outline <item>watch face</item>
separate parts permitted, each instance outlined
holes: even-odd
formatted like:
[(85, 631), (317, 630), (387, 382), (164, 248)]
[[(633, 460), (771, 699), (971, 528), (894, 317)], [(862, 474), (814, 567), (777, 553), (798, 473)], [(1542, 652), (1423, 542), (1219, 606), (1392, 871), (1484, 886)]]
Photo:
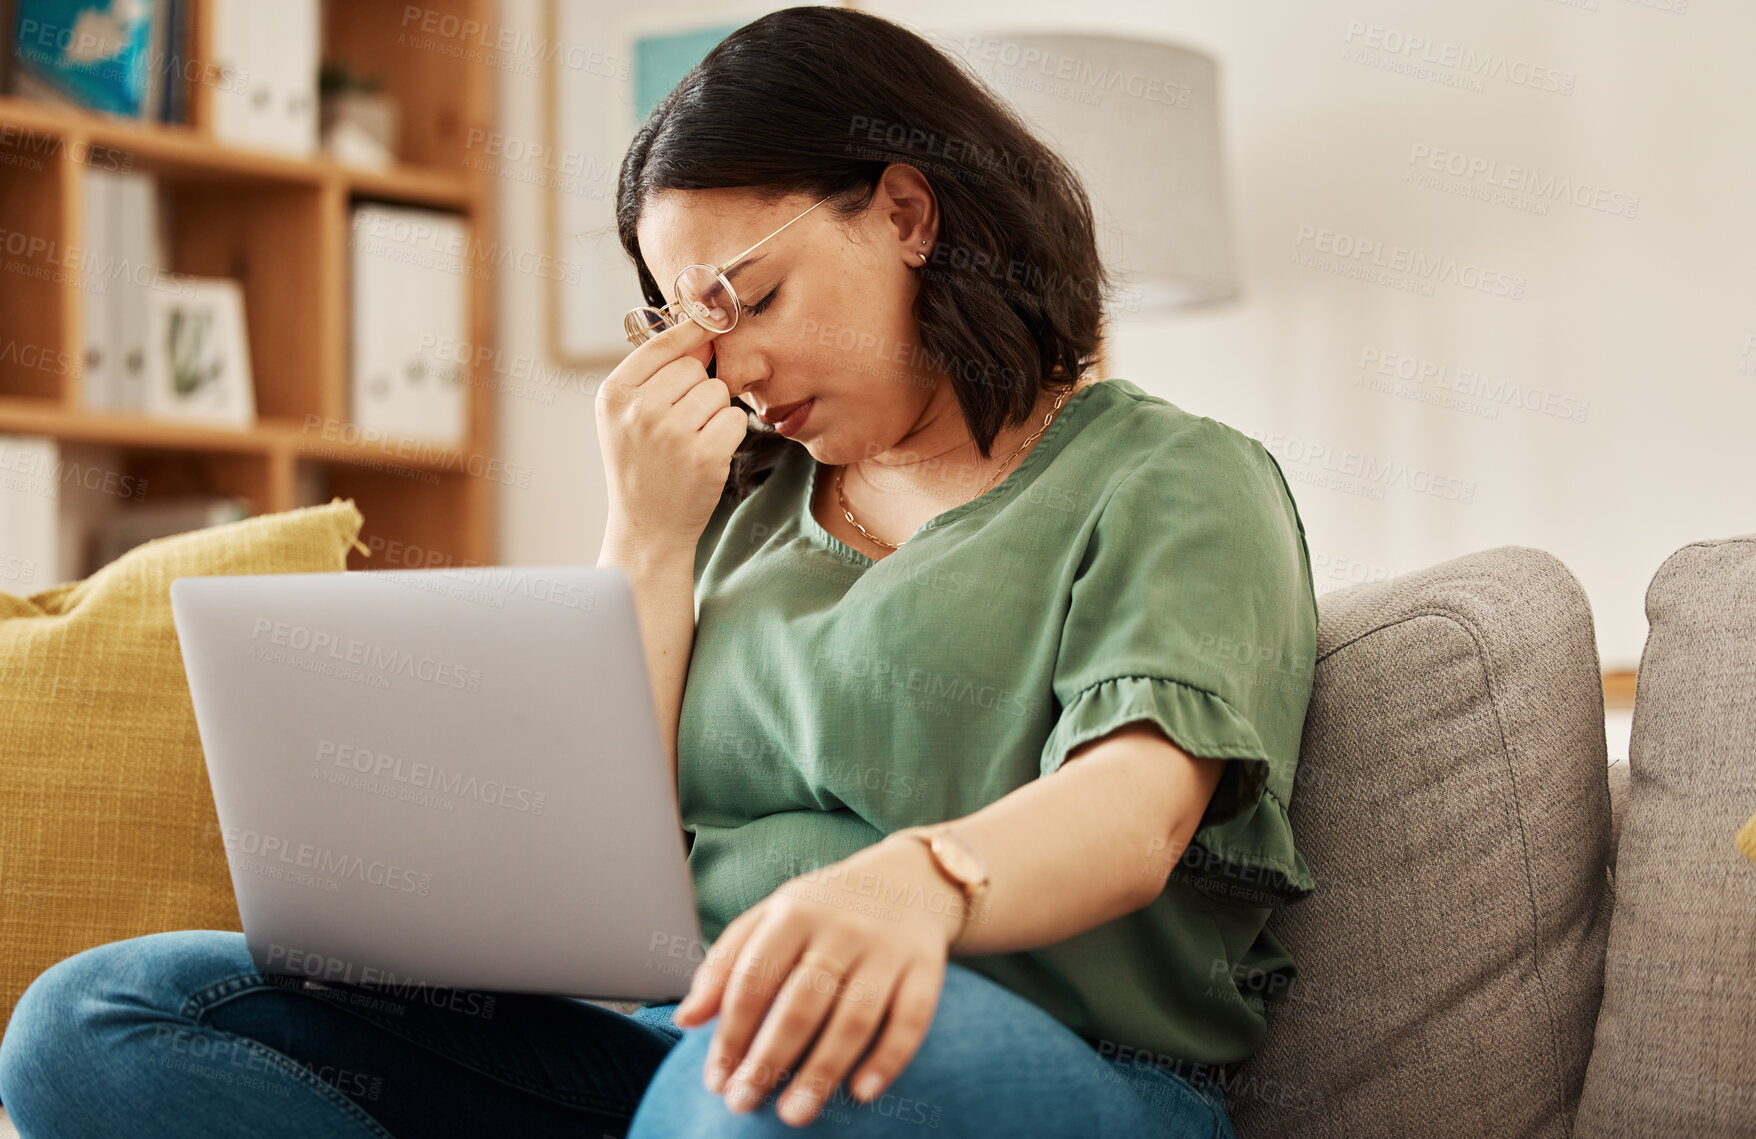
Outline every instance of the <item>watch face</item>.
[(987, 876), (985, 861), (980, 854), (951, 834), (940, 834), (935, 841), (935, 851), (939, 856), (949, 872), (967, 885), (975, 885)]

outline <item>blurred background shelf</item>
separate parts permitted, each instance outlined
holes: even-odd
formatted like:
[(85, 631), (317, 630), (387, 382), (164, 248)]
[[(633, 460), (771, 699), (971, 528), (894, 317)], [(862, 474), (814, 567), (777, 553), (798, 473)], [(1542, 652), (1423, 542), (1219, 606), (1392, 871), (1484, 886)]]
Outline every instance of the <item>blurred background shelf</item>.
[[(320, 60), (378, 78), (400, 108), (396, 163), (380, 170), (344, 165), (320, 150), (307, 158), (223, 143), (214, 137), (216, 71), (198, 66), (185, 81), (186, 124), (145, 121), (8, 94), (0, 98), (0, 228), (9, 232), (0, 263), (0, 410), (0, 436), (43, 436), (60, 444), (60, 465), (97, 464), (111, 479), (146, 485), (143, 501), (174, 493), (236, 496), (262, 514), (352, 496), (365, 517), (361, 541), (378, 551), (418, 549), (421, 564), (477, 564), (495, 561), (495, 503), (493, 390), (466, 382), (466, 432), (457, 445), (363, 433), (351, 423), (350, 332), (353, 210), (362, 203), (421, 207), (455, 214), (466, 235), (467, 344), (491, 351), (494, 340), (492, 247), (494, 179), (467, 163), (470, 138), (493, 128), (494, 69), (397, 33), (407, 6), (390, 0), (323, 0)], [(85, 406), (82, 389), (89, 301), (108, 284), (82, 264), (88, 180), (92, 171), (144, 172), (155, 179), (164, 222), (164, 265), (168, 274), (235, 279), (243, 289), (257, 420), (249, 429), (234, 430)], [(192, 61), (212, 61), (216, 0), (191, 0), (184, 51)], [(491, 0), (439, 0), (426, 6), (446, 19), (488, 21)], [(69, 494), (59, 516), (66, 527), (89, 524), (89, 513)], [(63, 561), (44, 576), (70, 581), (98, 567)], [(350, 569), (412, 564), (354, 553)], [(127, 509), (135, 498), (101, 491), (106, 509)]]
[[(105, 113), (47, 104), (16, 96), (0, 95), (0, 122), (39, 140), (61, 140), (72, 149), (105, 148), (133, 157), (135, 169), (151, 169), (165, 175), (183, 174), (216, 183), (231, 181), (329, 187), (346, 194), (467, 211), (475, 204), (477, 188), (461, 165), (454, 169), (400, 163), (385, 171), (346, 166), (325, 156), (304, 160), (217, 143), (189, 125), (130, 121)], [(34, 145), (12, 146), (17, 151), (41, 151), (43, 142)]]

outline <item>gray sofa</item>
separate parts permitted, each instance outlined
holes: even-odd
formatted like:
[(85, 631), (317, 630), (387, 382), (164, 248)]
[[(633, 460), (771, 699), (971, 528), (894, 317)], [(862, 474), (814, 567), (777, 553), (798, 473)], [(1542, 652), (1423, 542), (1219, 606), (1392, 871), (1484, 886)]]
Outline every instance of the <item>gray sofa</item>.
[(1589, 605), (1575, 578), (1550, 554), (1513, 546), (1471, 554), (1390, 581), (1342, 589), (1321, 597), (1317, 667), (1291, 815), (1299, 846), (1319, 882), (1316, 894), (1270, 919), (1302, 970), (1262, 1047), (1230, 1077), (1228, 1097), (1239, 1139), (1474, 1137), (1756, 1137), (1756, 866), (1733, 848), (1733, 834), (1756, 809), (1756, 535), (1685, 546), (1662, 565), (1648, 589), (1649, 638), (1640, 664), (1630, 762), (1607, 766), (1601, 674)]
[(1300, 964), (1301, 974), (1261, 1048), (1234, 1073), (1228, 1096), (1239, 1137), (1385, 1136), (1684, 1137), (1756, 1136), (1756, 864), (1735, 850), (1733, 836), (1756, 809), (1756, 534), (1688, 545), (1667, 559), (1647, 588), (1648, 637), (1639, 667), (1629, 763), (1606, 769), (1602, 691), (1590, 609), (1576, 581), (1556, 559), (1536, 549), (1506, 547), (1465, 556), (1386, 583), (1349, 587), (1321, 598), (1317, 672), (1290, 815), (1298, 843), (1320, 884), (1314, 896), (1273, 916), (1270, 925)]
[(1351, 587), (1321, 597), (1318, 662), (1291, 814), (1299, 845), (1319, 882), (1316, 894), (1270, 919), (1302, 970), (1262, 1047), (1232, 1075), (1228, 1095), (1239, 1139), (1328, 1137), (1756, 1137), (1756, 865), (1733, 848), (1733, 834), (1756, 809), (1756, 534), (1683, 547), (1660, 567), (1645, 598), (1651, 631), (1640, 663), (1630, 762), (1607, 768), (1601, 680), (1589, 607), (1576, 581), (1554, 557), (1535, 549), (1506, 547), (1469, 555), (1388, 582)]

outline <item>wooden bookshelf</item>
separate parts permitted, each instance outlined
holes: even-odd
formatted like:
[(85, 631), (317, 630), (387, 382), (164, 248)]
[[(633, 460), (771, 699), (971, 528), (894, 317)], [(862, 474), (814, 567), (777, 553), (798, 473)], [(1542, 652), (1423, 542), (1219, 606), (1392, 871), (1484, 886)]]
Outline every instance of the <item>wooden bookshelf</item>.
[[(496, 494), (506, 479), (496, 475), (493, 385), (469, 373), (467, 441), (456, 448), (411, 439), (367, 438), (349, 422), (350, 209), (363, 201), (441, 209), (462, 218), (478, 268), (468, 284), (468, 346), (491, 351), (494, 341), (492, 248), (495, 242), (492, 175), (466, 161), (472, 130), (493, 130), (494, 69), (434, 37), (402, 35), (407, 6), (399, 0), (323, 0), (323, 59), (380, 79), (401, 106), (400, 164), (383, 171), (350, 168), (321, 155), (306, 160), (219, 144), (212, 137), (211, 85), (188, 67), (190, 124), (149, 123), (0, 95), (0, 249), (0, 347), (0, 434), (49, 435), (77, 459), (147, 482), (147, 498), (192, 491), (245, 496), (257, 514), (352, 497), (365, 516), (361, 538), (377, 555), (350, 554), (351, 569), (493, 563)], [(157, 177), (168, 223), (165, 271), (237, 279), (244, 289), (258, 419), (248, 431), (212, 428), (82, 405), (83, 297), (94, 284), (82, 279), (84, 177), (90, 168), (143, 170)], [(495, 9), (491, 0), (423, 0), (447, 26), (490, 27)], [(211, 6), (194, 0), (185, 58), (210, 61)]]
[(1637, 672), (1633, 670), (1618, 670), (1603, 672), (1604, 700), (1606, 709), (1630, 709), (1634, 707)]

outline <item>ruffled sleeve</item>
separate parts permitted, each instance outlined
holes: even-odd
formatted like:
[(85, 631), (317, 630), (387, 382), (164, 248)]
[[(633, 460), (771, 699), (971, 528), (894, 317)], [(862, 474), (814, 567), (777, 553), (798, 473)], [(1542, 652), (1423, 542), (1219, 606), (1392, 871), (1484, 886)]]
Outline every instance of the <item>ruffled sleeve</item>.
[(1041, 773), (1050, 775), (1078, 747), (1136, 721), (1151, 721), (1190, 756), (1227, 759), (1220, 783), (1171, 879), (1188, 883), (1214, 900), (1250, 907), (1276, 907), (1311, 895), (1316, 883), (1294, 843), (1288, 815), (1315, 655), (1316, 608), (1303, 525), (1278, 464), (1260, 443), (1211, 419), (1197, 419), (1128, 474), (1104, 505), (1073, 583), (1055, 667), (1053, 690), (1062, 711), (1042, 750)]

